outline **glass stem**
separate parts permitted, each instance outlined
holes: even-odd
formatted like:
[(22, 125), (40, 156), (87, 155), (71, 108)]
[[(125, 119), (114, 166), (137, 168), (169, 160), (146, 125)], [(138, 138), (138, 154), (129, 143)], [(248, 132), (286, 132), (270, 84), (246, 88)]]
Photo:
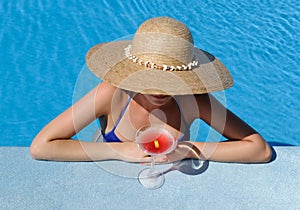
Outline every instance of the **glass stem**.
[(154, 172), (154, 166), (155, 162), (154, 164), (155, 160), (153, 155), (151, 155), (151, 171)]

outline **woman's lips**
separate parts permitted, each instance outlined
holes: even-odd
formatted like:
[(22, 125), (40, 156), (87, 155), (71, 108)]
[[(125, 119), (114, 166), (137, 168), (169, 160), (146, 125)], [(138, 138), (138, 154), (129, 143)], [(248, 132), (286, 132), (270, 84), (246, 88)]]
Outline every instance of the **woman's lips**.
[(166, 95), (150, 95), (153, 97), (157, 99), (163, 99), (167, 97)]

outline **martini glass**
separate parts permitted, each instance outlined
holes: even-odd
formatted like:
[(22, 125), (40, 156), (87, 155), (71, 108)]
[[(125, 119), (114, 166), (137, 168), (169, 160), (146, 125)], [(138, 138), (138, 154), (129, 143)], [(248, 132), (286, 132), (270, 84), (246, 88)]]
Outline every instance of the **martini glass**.
[(139, 146), (144, 152), (151, 156), (151, 167), (146, 168), (142, 170), (139, 174), (138, 179), (143, 186), (148, 189), (156, 189), (160, 187), (164, 184), (165, 179), (163, 174), (158, 172), (154, 167), (155, 163), (155, 157), (167, 154), (174, 150), (176, 146), (176, 141), (174, 136), (167, 130), (163, 126), (157, 125), (153, 125), (149, 126), (145, 126), (139, 129), (136, 134), (136, 139)]

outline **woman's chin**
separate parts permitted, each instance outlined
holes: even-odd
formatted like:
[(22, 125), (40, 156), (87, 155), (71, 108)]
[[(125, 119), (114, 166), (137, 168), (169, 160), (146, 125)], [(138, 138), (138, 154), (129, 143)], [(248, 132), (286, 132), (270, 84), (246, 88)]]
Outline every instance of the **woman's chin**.
[(165, 104), (170, 100), (171, 96), (165, 95), (150, 95), (149, 98), (150, 98), (150, 102), (154, 104), (153, 105), (161, 106)]

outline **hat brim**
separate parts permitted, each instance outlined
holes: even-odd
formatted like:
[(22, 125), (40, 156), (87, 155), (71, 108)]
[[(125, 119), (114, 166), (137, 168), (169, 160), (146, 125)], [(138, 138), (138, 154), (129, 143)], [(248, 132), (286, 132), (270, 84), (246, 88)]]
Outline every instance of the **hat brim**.
[(144, 94), (156, 94), (179, 95), (200, 94), (218, 91), (227, 89), (233, 85), (233, 80), (228, 70), (219, 60), (209, 53), (198, 48), (194, 48), (194, 60), (198, 60), (198, 66), (189, 71), (165, 71), (148, 68), (133, 62), (126, 57), (124, 50), (132, 41), (130, 39), (125, 41), (120, 41), (105, 43), (97, 45), (90, 49), (86, 57), (87, 66), (96, 76), (116, 87), (127, 90)]

